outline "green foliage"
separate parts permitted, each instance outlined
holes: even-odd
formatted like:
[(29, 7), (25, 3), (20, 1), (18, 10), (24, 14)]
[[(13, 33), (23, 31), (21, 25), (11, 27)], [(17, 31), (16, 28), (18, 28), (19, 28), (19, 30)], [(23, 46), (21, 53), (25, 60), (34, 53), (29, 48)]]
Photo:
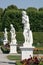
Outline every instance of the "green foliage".
[(34, 38), (33, 42), (34, 40), (34, 45), (37, 47), (42, 47), (43, 45), (43, 32), (33, 32), (33, 40)]
[(22, 24), (21, 19), (21, 15), (20, 11), (16, 10), (18, 11), (14, 10), (16, 11), (12, 10), (7, 10), (9, 11), (6, 11), (3, 17), (2, 22), (3, 20), (2, 27), (4, 31), (5, 26), (8, 30), (9, 32), (10, 28), (10, 24), (12, 23), (14, 26), (17, 32), (18, 31), (22, 31), (22, 25), (21, 27)]
[(43, 8), (39, 8), (39, 11), (43, 11)]
[[(33, 45), (37, 47), (42, 47), (43, 45), (43, 32), (33, 32), (33, 41), (34, 41)], [(23, 32), (16, 32), (16, 37), (18, 45), (18, 46), (23, 44), (24, 40)], [(4, 35), (3, 34), (5, 33), (1, 32), (0, 33), (0, 41), (2, 39), (3, 41)], [(11, 39), (11, 35), (9, 31), (8, 33), (8, 37), (9, 43)], [(1, 45), (1, 41), (0, 43)]]
[(23, 31), (22, 17), (22, 12), (23, 10), (27, 11), (27, 14), (29, 17), (31, 29), (33, 32), (38, 32), (43, 31), (43, 8), (39, 8), (39, 9), (32, 7), (30, 7), (26, 9), (18, 9), (17, 6), (13, 5), (8, 6), (7, 8), (5, 8), (4, 12), (1, 8), (0, 11), (0, 15), (1, 17), (0, 22), (1, 20), (0, 25), (0, 31), (4, 31), (5, 26), (8, 30), (9, 32), (10, 28), (10, 27), (11, 22), (14, 26), (17, 32), (19, 32)]
[(27, 10), (27, 11), (30, 21), (31, 30), (34, 31), (38, 32), (39, 30), (39, 32), (42, 31), (43, 31), (43, 11), (39, 11)]
[(3, 32), (0, 32), (0, 45), (3, 45)]
[(0, 32), (2, 29), (2, 18), (3, 10), (4, 9), (0, 8)]
[[(24, 41), (23, 33), (21, 32), (16, 32), (16, 37), (19, 45), (21, 45)], [(21, 41), (22, 41), (22, 42), (21, 43)]]
[[(33, 43), (34, 41), (33, 46), (34, 46), (38, 48), (41, 48), (39, 47), (43, 48), (43, 32), (33, 32)], [(21, 52), (19, 47), (23, 45), (24, 41), (23, 32), (16, 32), (16, 36), (18, 47), (17, 45), (17, 49), (18, 53), (22, 53)], [(0, 32), (0, 45), (3, 45), (3, 41), (2, 41), (4, 37), (2, 32)], [(43, 50), (39, 50), (37, 53), (37, 49), (35, 52), (34, 50), (34, 54), (37, 54), (35, 53), (40, 54), (40, 53), (43, 54)], [(8, 36), (9, 44), (11, 41), (11, 36), (9, 32), (8, 31)]]
[(17, 6), (13, 5), (11, 5), (7, 7), (7, 11), (9, 9), (16, 9), (17, 10), (18, 9)]
[(28, 10), (26, 11), (37, 11), (37, 8), (32, 7), (30, 7), (26, 9)]

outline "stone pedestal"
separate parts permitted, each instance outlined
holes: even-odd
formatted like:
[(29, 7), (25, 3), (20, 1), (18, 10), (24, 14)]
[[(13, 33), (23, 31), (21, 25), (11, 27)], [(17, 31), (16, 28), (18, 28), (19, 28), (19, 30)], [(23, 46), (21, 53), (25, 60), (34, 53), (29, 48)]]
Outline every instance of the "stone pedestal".
[(35, 47), (20, 47), (21, 51), (21, 60), (27, 59), (30, 58), (30, 54), (32, 58), (33, 56), (33, 51)]
[(13, 53), (11, 54), (15, 53), (16, 55), (17, 51), (17, 44), (10, 44), (10, 53)]

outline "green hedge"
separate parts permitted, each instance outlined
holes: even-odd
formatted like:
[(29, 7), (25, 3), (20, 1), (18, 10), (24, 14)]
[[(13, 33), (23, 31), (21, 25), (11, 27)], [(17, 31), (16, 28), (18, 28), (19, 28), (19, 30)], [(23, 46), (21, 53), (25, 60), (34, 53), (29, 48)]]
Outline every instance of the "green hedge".
[[(32, 7), (30, 7), (26, 9), (22, 9), (16, 8), (17, 6), (15, 8), (14, 4), (12, 8), (12, 5), (8, 6), (8, 7), (4, 9), (4, 12), (3, 9), (0, 13), (0, 18), (1, 16), (0, 22), (0, 31), (4, 31), (5, 26), (9, 32), (10, 28), (10, 24), (12, 23), (15, 28), (17, 32), (19, 32), (23, 30), (22, 17), (22, 11), (25, 10), (26, 11), (28, 16), (29, 16), (29, 21), (31, 29), (31, 30), (36, 32), (37, 31), (38, 32), (43, 31), (43, 8), (39, 8), (38, 11), (36, 8)], [(1, 15), (1, 14), (2, 14), (3, 15)]]
[[(37, 47), (43, 47), (43, 32), (33, 32), (33, 38), (34, 42), (33, 45)], [(18, 45), (18, 46), (23, 44), (24, 40), (23, 33), (21, 32), (16, 32), (16, 37)], [(3, 34), (4, 33), (0, 32), (0, 40), (4, 38)], [(11, 39), (10, 35), (11, 36), (9, 32), (8, 35), (9, 43)], [(1, 45), (1, 41), (0, 43)]]

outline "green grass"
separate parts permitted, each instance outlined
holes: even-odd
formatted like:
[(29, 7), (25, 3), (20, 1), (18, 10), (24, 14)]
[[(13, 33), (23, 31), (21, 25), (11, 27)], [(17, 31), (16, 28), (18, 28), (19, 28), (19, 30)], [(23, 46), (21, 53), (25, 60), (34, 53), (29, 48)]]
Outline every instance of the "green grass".
[(39, 65), (43, 65), (43, 61), (42, 63), (41, 61)]
[[(20, 63), (20, 58), (22, 57), (15, 55), (9, 55), (6, 57), (10, 60), (16, 60), (16, 65), (22, 65), (21, 61)], [(43, 65), (43, 62), (41, 60), (39, 64), (39, 65)]]
[(19, 60), (18, 62), (17, 60), (16, 65), (22, 65)]
[(16, 60), (16, 65), (23, 65), (20, 63), (21, 57), (20, 56), (14, 55), (9, 55), (6, 57), (10, 60)]
[(6, 57), (10, 60), (20, 60), (22, 58), (20, 56), (14, 55), (9, 55)]
[(22, 65), (20, 61), (21, 59), (21, 57), (16, 55), (9, 55), (6, 57), (10, 60), (16, 60), (16, 65)]

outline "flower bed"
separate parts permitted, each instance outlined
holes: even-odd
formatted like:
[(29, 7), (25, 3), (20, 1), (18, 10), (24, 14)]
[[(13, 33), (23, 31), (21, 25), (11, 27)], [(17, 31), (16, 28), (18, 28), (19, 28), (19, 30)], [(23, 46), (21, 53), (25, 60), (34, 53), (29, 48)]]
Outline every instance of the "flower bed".
[(25, 59), (21, 61), (22, 65), (40, 65), (40, 59), (39, 59), (36, 57), (32, 58), (32, 57), (28, 59)]

